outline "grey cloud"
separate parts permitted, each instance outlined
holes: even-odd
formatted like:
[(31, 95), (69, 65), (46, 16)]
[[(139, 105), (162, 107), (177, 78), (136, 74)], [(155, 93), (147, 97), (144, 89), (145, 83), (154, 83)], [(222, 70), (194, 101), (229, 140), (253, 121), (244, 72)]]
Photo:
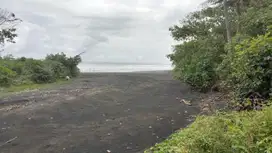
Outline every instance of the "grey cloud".
[(125, 28), (129, 28), (132, 21), (132, 19), (127, 17), (126, 18), (120, 17), (121, 18), (114, 17), (116, 18), (104, 17), (97, 17), (93, 18), (89, 18), (89, 20), (88, 20), (90, 24), (89, 24), (88, 28), (92, 30), (97, 30), (110, 31), (117, 30)]
[[(104, 3), (111, 3), (118, 8), (110, 7), (100, 8), (92, 10), (94, 8), (86, 9), (84, 3), (87, 6), (95, 5), (99, 3), (99, 7), (103, 7), (102, 1), (96, 0), (91, 1), (83, 0), (78, 0), (78, 3), (74, 0), (67, 1), (63, 0), (1, 0), (1, 5), (13, 11), (25, 21), (19, 28), (19, 38), (18, 43), (9, 46), (7, 50), (14, 53), (19, 56), (24, 55), (32, 56), (38, 58), (42, 57), (49, 53), (54, 53), (64, 51), (70, 55), (74, 55), (82, 51), (87, 51), (83, 56), (83, 61), (87, 62), (91, 61), (104, 62), (111, 62), (152, 63), (171, 64), (165, 56), (171, 52), (172, 39), (168, 30), (169, 27), (185, 16), (185, 14), (194, 9), (203, 0), (192, 0), (185, 5), (181, 0), (168, 0), (170, 1), (161, 0), (105, 0)], [(69, 1), (71, 4), (79, 4), (77, 6), (69, 5)], [(166, 7), (169, 3), (174, 3)]]
[(136, 20), (136, 19), (130, 16), (115, 16), (111, 17), (111, 16), (106, 17), (93, 16), (89, 17), (83, 17), (86, 21), (87, 23), (88, 21), (86, 30), (90, 32), (98, 32), (110, 34), (117, 34), (114, 32), (118, 32), (120, 34), (123, 32), (121, 31), (126, 31), (130, 29), (136, 25), (133, 25)]
[(19, 14), (23, 17), (23, 20), (28, 21), (28, 22), (36, 24), (40, 26), (45, 26), (49, 24), (51, 24), (55, 22), (55, 19), (51, 17), (45, 15), (41, 15), (30, 12), (27, 12)]
[[(79, 18), (84, 19), (86, 26), (85, 30), (87, 35), (93, 39), (91, 40), (96, 40), (97, 44), (101, 43), (105, 43), (109, 41), (113, 36), (118, 37), (129, 37), (130, 30), (134, 28), (135, 24), (138, 20), (133, 17), (127, 16), (103, 16), (105, 17), (98, 16), (84, 17), (80, 16)], [(85, 47), (90, 47), (91, 45), (87, 42), (90, 40), (85, 40), (85, 46), (81, 46), (84, 48)], [(92, 43), (93, 48), (94, 44)]]

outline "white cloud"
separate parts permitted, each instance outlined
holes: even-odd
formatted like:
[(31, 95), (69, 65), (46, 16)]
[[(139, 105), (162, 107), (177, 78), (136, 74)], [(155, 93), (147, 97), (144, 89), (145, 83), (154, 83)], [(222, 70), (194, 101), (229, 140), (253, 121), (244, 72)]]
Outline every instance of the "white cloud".
[(175, 0), (77, 0), (1, 0), (2, 7), (14, 12), (19, 18), (23, 19), (23, 23), (19, 25), (17, 43), (6, 46), (6, 52), (12, 53), (16, 56), (26, 56), (30, 57), (41, 58), (50, 53), (64, 52), (71, 56), (83, 51), (88, 51), (83, 56), (83, 62), (92, 61), (127, 62), (139, 62), (170, 63), (166, 57), (171, 51), (172, 40), (168, 28), (200, 5), (203, 0), (186, 0), (188, 1)]

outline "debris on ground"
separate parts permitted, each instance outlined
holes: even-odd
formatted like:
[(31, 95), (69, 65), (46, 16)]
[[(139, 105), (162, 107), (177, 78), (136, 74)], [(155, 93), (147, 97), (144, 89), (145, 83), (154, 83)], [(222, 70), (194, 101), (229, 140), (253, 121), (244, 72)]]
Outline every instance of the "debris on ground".
[(13, 138), (0, 145), (0, 147), (1, 147), (17, 139), (18, 137), (17, 136)]
[(184, 99), (181, 99), (180, 102), (182, 102), (187, 105), (189, 106), (193, 105), (191, 103), (191, 101), (188, 101)]

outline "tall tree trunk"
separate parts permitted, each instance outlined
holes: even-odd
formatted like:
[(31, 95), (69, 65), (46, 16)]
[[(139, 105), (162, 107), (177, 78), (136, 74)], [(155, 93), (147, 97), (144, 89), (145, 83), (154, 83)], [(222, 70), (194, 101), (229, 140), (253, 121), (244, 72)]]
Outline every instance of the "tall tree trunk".
[(241, 10), (244, 10), (245, 6), (244, 4), (244, 0), (241, 0), (240, 2), (241, 6)]
[(241, 3), (239, 3), (244, 1), (242, 0), (237, 0), (235, 4), (237, 17), (237, 33), (240, 33), (241, 29), (240, 21), (241, 17)]
[(225, 0), (223, 1), (224, 9), (225, 22), (226, 26), (227, 38), (228, 43), (231, 43), (231, 34), (230, 23), (228, 11), (227, 0)]

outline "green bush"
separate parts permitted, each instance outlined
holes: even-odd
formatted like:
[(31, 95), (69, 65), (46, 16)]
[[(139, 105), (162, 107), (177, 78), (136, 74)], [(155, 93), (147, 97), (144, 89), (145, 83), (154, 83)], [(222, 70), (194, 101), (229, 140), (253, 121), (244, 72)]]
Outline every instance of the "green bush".
[(174, 77), (193, 86), (194, 87), (203, 91), (206, 91), (215, 84), (217, 84), (218, 78), (216, 71), (217, 66), (221, 63), (222, 60), (221, 55), (225, 53), (224, 47), (226, 42), (225, 31), (225, 23), (222, 19), (223, 14), (222, 8), (214, 6), (213, 7), (205, 7), (200, 10), (193, 12), (188, 15), (182, 20), (177, 24), (169, 28), (169, 29), (174, 40), (178, 41), (178, 45), (174, 45), (173, 53), (168, 56), (172, 62), (174, 66)]
[[(244, 1), (243, 4), (237, 1), (232, 1), (228, 0), (228, 11), (224, 12), (222, 0), (207, 0), (206, 5), (200, 10), (192, 12), (177, 24), (169, 28), (172, 38), (179, 44), (174, 45), (173, 53), (168, 56), (174, 65), (174, 77), (195, 87), (204, 90), (209, 88), (230, 91), (234, 91), (243, 102), (249, 93), (257, 92), (265, 99), (269, 98), (269, 93), (271, 93), (271, 66), (268, 66), (271, 59), (271, 37), (268, 32), (272, 27), (266, 28), (272, 24), (272, 0), (252, 1)], [(212, 88), (218, 86), (220, 82), (222, 88)], [(227, 22), (230, 26), (226, 27)], [(225, 18), (227, 14), (229, 18)], [(232, 43), (229, 39), (233, 39)]]
[(207, 39), (203, 38), (202, 40), (197, 40), (186, 42), (180, 45), (176, 45), (175, 48), (174, 53), (168, 56), (171, 60), (175, 66), (174, 71), (174, 75), (176, 79), (182, 80), (196, 88), (203, 90), (210, 88), (217, 80), (217, 75), (215, 71), (218, 65), (222, 60), (219, 56), (224, 48), (224, 44), (220, 40), (211, 38)]
[(239, 42), (235, 45), (234, 50), (229, 52), (225, 58), (225, 59), (219, 68), (219, 72), (223, 72), (221, 74), (222, 79), (226, 86), (230, 86), (239, 98), (247, 98), (248, 93), (253, 92), (259, 93), (264, 98), (269, 98), (269, 94), (272, 90), (272, 46), (272, 37), (270, 33), (265, 34), (267, 35), (262, 35), (255, 38), (246, 39)]
[(268, 32), (267, 29), (268, 26), (272, 24), (272, 1), (270, 0), (264, 0), (263, 3), (263, 8), (261, 9), (257, 7), (252, 7), (246, 10), (248, 11), (242, 15), (240, 18), (240, 23), (242, 26), (241, 32), (255, 37), (259, 35), (263, 35)]
[(31, 74), (31, 80), (35, 83), (50, 83), (55, 81), (57, 79), (53, 77), (55, 76), (54, 75), (53, 71), (49, 70), (51, 69), (46, 69), (45, 67), (38, 65), (34, 67)]
[(5, 87), (10, 86), (12, 82), (12, 78), (17, 74), (5, 66), (4, 65), (0, 65), (0, 86), (4, 86)]
[(189, 126), (188, 128), (182, 129), (173, 134), (170, 138), (146, 151), (144, 153), (268, 153), (272, 152), (272, 107), (268, 107), (261, 111), (241, 112), (223, 113), (219, 113), (215, 115), (211, 116), (199, 116), (194, 123)]
[(57, 80), (65, 78), (65, 76), (69, 76), (76, 77), (80, 72), (77, 66), (81, 61), (80, 56), (70, 57), (68, 58), (63, 52), (62, 54), (48, 55), (45, 60), (38, 60), (30, 58), (21, 57), (16, 59), (11, 55), (6, 56), (0, 59), (0, 86), (20, 85), (36, 83), (49, 83), (57, 81)]
[(65, 76), (69, 75), (69, 70), (61, 63), (57, 61), (46, 60), (44, 63), (44, 68), (45, 66), (48, 70), (52, 71), (53, 75), (53, 77), (58, 79), (65, 78)]
[(53, 54), (47, 55), (46, 60), (54, 61), (62, 63), (64, 67), (68, 70), (68, 75), (74, 77), (78, 76), (78, 75), (80, 72), (77, 66), (81, 61), (81, 57), (78, 55), (74, 57), (68, 57), (63, 53), (59, 54)]

